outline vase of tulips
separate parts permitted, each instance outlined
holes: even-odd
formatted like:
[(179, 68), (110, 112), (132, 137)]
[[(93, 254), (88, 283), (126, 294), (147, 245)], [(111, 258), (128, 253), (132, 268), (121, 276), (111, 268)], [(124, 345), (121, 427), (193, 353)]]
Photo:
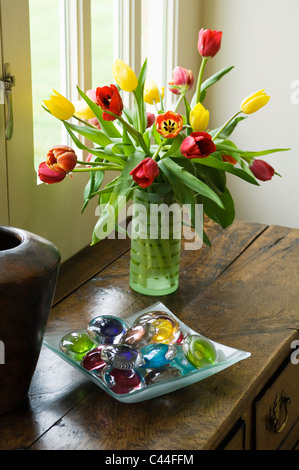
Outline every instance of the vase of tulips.
[[(201, 29), (198, 38), (198, 51), (201, 56), (201, 63), (196, 82), (192, 71), (179, 66), (175, 68), (168, 84), (169, 92), (178, 96), (174, 109), (164, 109), (164, 88), (159, 89), (154, 81), (147, 77), (147, 60), (143, 65), (138, 76), (124, 61), (116, 60), (112, 68), (115, 83), (84, 92), (78, 88), (80, 99), (74, 104), (57, 92), (44, 102), (46, 110), (62, 122), (77, 147), (87, 153), (87, 159), (78, 160), (75, 150), (64, 145), (58, 145), (49, 150), (46, 160), (40, 164), (38, 172), (40, 180), (49, 184), (61, 182), (69, 174), (89, 172), (90, 177), (84, 192), (83, 211), (91, 199), (97, 197), (101, 211), (93, 231), (91, 244), (97, 243), (115, 230), (120, 212), (129, 200), (133, 200), (133, 211), (131, 244), (130, 286), (137, 291), (151, 295), (163, 295), (174, 291), (178, 286), (180, 232), (176, 222), (183, 206), (187, 206), (190, 225), (208, 246), (210, 241), (202, 223), (196, 224), (197, 206), (202, 207), (202, 219), (206, 216), (225, 228), (233, 222), (235, 215), (233, 199), (227, 186), (227, 172), (241, 179), (246, 183), (257, 185), (272, 178), (276, 173), (273, 167), (259, 157), (287, 149), (272, 149), (253, 152), (241, 149), (230, 139), (237, 125), (249, 115), (254, 113), (267, 104), (270, 98), (262, 89), (243, 100), (236, 113), (217, 128), (209, 129), (210, 114), (203, 104), (209, 89), (231, 71), (233, 67), (226, 67), (203, 81), (206, 63), (218, 53), (221, 47), (222, 32)], [(134, 106), (131, 110), (124, 105), (122, 96), (125, 92), (134, 96)], [(104, 173), (116, 170), (120, 174), (103, 187)], [(88, 147), (79, 139), (78, 134), (94, 144)], [(180, 104), (185, 108), (184, 114), (177, 113)], [(195, 91), (189, 101), (187, 96), (194, 87)], [(162, 232), (168, 227), (168, 240)]]

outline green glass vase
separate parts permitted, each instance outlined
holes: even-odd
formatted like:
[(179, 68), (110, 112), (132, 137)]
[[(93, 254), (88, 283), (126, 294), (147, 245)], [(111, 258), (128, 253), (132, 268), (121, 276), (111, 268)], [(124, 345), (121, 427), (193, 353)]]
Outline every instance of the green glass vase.
[(181, 244), (181, 207), (175, 200), (171, 187), (165, 184), (155, 184), (146, 190), (135, 189), (133, 194), (131, 242), (130, 275), (130, 287), (137, 292), (147, 295), (157, 296), (170, 294), (178, 288)]

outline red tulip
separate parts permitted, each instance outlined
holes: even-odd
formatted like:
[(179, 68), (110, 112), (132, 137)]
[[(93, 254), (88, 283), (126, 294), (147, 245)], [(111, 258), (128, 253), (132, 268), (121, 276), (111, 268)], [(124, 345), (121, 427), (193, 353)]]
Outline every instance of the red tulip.
[(220, 49), (222, 36), (222, 31), (203, 30), (203, 28), (199, 31), (198, 42), (198, 51), (202, 57), (214, 57)]
[(262, 181), (266, 181), (271, 180), (275, 172), (274, 168), (266, 162), (262, 160), (255, 159), (251, 166), (250, 165), (250, 169), (256, 178)]
[(154, 123), (156, 118), (154, 114), (149, 112), (146, 113), (147, 117), (147, 128), (151, 127)]
[[(189, 90), (193, 86), (194, 80), (193, 74), (191, 70), (186, 70), (188, 69), (178, 66), (174, 68), (172, 75), (172, 79), (169, 83), (169, 90), (175, 94), (180, 94), (181, 92)], [(172, 87), (175, 86), (175, 88)]]
[(134, 180), (140, 187), (145, 188), (151, 185), (156, 177), (159, 175), (159, 169), (157, 163), (151, 157), (147, 157), (138, 164), (130, 173)]
[[(102, 87), (98, 87), (96, 90), (96, 94), (97, 102), (104, 111), (107, 110), (113, 113), (118, 116), (121, 116), (123, 108), (123, 102), (121, 97), (116, 86), (111, 83), (110, 87), (106, 86)], [(103, 119), (107, 121), (112, 121), (117, 118), (107, 113), (103, 112)]]
[(77, 157), (73, 149), (67, 146), (61, 145), (57, 145), (59, 146), (55, 146), (48, 152), (46, 162), (49, 168), (58, 172), (63, 173), (67, 173), (73, 170), (77, 163)]
[(222, 154), (221, 153), (222, 160), (225, 162), (231, 163), (231, 164), (235, 165), (237, 162), (237, 160), (230, 155)]
[(60, 172), (53, 170), (49, 168), (46, 162), (42, 162), (39, 166), (38, 173), (39, 179), (43, 182), (49, 184), (57, 183), (63, 180), (65, 177), (67, 173), (65, 172)]
[(216, 147), (209, 133), (203, 132), (193, 132), (183, 140), (180, 150), (182, 154), (188, 158), (203, 158), (207, 157), (212, 153), (216, 151)]

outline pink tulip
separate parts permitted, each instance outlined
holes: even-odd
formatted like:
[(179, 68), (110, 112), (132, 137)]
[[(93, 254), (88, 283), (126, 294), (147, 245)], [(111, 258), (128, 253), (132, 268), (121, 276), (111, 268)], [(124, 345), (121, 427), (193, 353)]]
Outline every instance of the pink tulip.
[(169, 83), (169, 90), (175, 94), (180, 94), (184, 91), (185, 91), (189, 90), (193, 86), (194, 80), (193, 74), (191, 70), (186, 70), (188, 69), (178, 66), (174, 68), (172, 75), (172, 79)]

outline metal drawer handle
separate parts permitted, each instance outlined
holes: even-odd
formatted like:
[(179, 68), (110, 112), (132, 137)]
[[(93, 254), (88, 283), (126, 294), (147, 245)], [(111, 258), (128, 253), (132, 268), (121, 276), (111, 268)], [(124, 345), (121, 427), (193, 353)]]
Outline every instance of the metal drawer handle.
[(267, 418), (266, 426), (268, 430), (273, 432), (278, 433), (282, 432), (285, 427), (287, 423), (288, 417), (288, 408), (287, 410), (288, 405), (291, 401), (290, 397), (286, 395), (283, 390), (279, 396), (277, 393), (274, 403), (270, 408), (269, 414)]

